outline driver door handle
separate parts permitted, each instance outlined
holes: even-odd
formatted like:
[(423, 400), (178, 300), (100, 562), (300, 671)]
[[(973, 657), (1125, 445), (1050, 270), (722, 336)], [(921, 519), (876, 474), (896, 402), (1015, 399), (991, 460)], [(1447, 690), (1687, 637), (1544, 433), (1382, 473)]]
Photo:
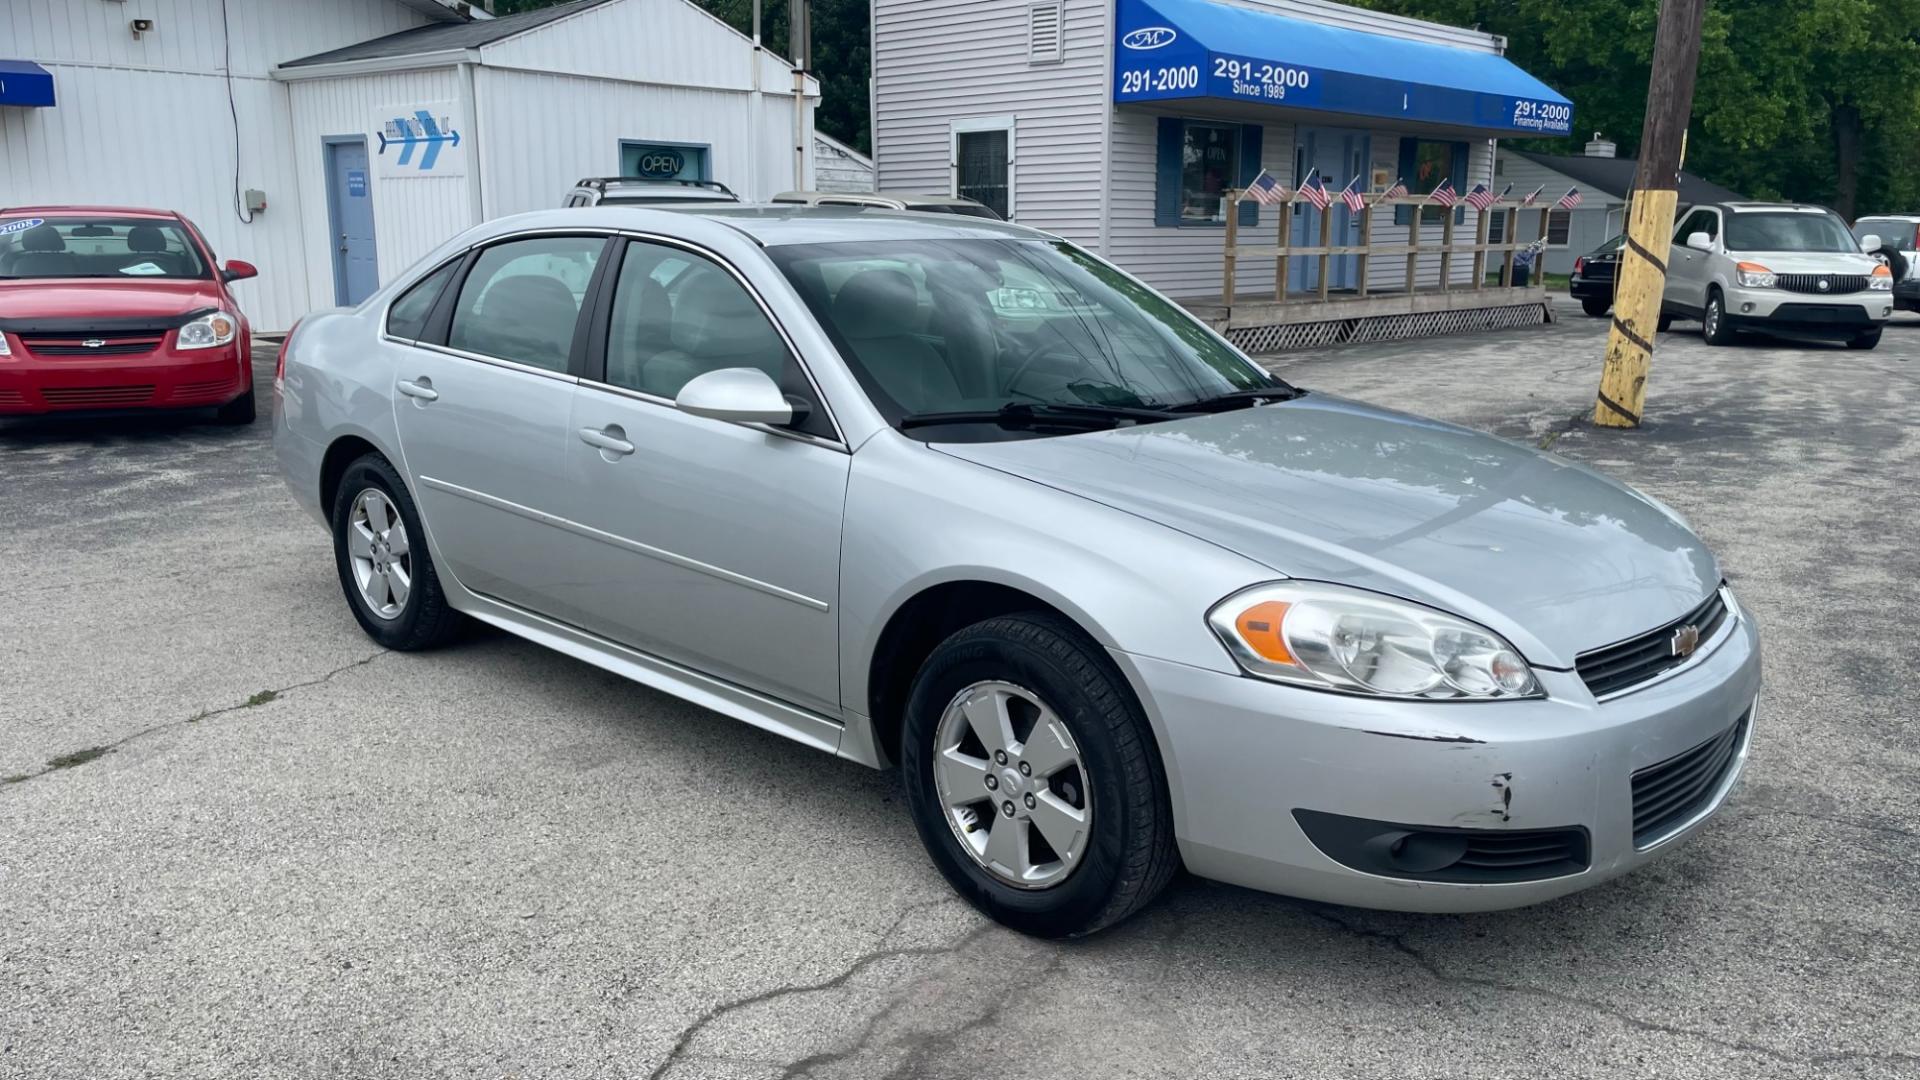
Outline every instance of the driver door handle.
[(425, 401), (433, 401), (438, 399), (438, 393), (432, 387), (430, 380), (423, 377), (417, 380), (399, 380), (396, 385), (398, 390), (404, 394)]
[(581, 440), (589, 445), (618, 456), (630, 455), (635, 452), (635, 445), (624, 438), (624, 431), (616, 425), (611, 425), (604, 429), (581, 428), (578, 433)]

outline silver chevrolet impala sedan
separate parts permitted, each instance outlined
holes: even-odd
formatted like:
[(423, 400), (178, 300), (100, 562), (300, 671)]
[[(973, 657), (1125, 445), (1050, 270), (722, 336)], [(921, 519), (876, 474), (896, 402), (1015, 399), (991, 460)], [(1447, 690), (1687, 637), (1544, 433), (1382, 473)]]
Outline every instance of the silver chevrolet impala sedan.
[(1761, 675), (1757, 631), (1688, 524), (1656, 501), (1566, 460), (1469, 430), (1298, 388), (1277, 379), (1152, 289), (1065, 240), (1019, 226), (890, 211), (747, 207), (676, 213), (608, 206), (510, 217), (464, 233), (357, 308), (306, 317), (281, 350), (274, 425), (278, 457), (295, 496), (329, 529), (349, 610), (387, 648), (427, 649), (472, 617), (815, 749), (879, 768), (897, 767), (925, 849), (954, 888), (1002, 923), (1042, 936), (1090, 933), (1141, 908), (1184, 866), (1197, 875), (1321, 901), (1415, 911), (1483, 911), (1544, 901), (1623, 874), (1666, 850), (1717, 811), (1740, 775), (1752, 734)]

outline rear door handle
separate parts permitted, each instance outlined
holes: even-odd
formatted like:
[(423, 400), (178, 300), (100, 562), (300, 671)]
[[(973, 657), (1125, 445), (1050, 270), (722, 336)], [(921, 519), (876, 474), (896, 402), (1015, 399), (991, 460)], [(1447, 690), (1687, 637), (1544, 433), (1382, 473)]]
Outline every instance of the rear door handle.
[(425, 401), (433, 401), (438, 399), (438, 392), (432, 388), (431, 381), (424, 376), (417, 380), (401, 380), (397, 382), (397, 389), (404, 394)]
[(617, 425), (611, 425), (604, 429), (581, 428), (578, 433), (581, 440), (589, 445), (611, 454), (622, 456), (634, 453), (635, 445), (624, 438), (624, 431)]

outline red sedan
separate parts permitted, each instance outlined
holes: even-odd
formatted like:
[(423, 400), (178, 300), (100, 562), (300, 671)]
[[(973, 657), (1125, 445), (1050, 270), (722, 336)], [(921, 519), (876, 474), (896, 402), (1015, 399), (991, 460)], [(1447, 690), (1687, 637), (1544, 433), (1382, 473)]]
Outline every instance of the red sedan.
[(249, 327), (227, 285), (258, 273), (252, 265), (235, 259), (218, 268), (208, 243), (193, 224), (174, 212), (120, 208), (50, 206), (0, 209), (0, 416), (105, 410), (215, 408), (220, 421), (240, 425), (254, 420)]

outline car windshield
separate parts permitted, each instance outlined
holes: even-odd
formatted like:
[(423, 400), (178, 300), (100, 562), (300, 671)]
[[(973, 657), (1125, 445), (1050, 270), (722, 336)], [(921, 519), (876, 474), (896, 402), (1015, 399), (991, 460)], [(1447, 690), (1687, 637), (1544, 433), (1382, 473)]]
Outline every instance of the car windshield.
[(1728, 250), (1758, 252), (1859, 252), (1859, 246), (1839, 219), (1827, 213), (1781, 212), (1734, 212), (1726, 215), (1725, 242)]
[(208, 278), (208, 268), (184, 226), (176, 220), (103, 216), (25, 216), (0, 218), (0, 279), (49, 278)]
[[(1291, 396), (1295, 391), (1212, 334), (1184, 311), (1092, 256), (1064, 242), (1016, 239), (926, 239), (775, 247), (769, 252), (828, 332), (874, 402), (893, 424), (940, 438), (986, 440), (1035, 435), (1034, 414), (1057, 421), (1153, 422), (1217, 402), (1245, 404)], [(1024, 426), (996, 422), (996, 417), (1022, 417)]]

